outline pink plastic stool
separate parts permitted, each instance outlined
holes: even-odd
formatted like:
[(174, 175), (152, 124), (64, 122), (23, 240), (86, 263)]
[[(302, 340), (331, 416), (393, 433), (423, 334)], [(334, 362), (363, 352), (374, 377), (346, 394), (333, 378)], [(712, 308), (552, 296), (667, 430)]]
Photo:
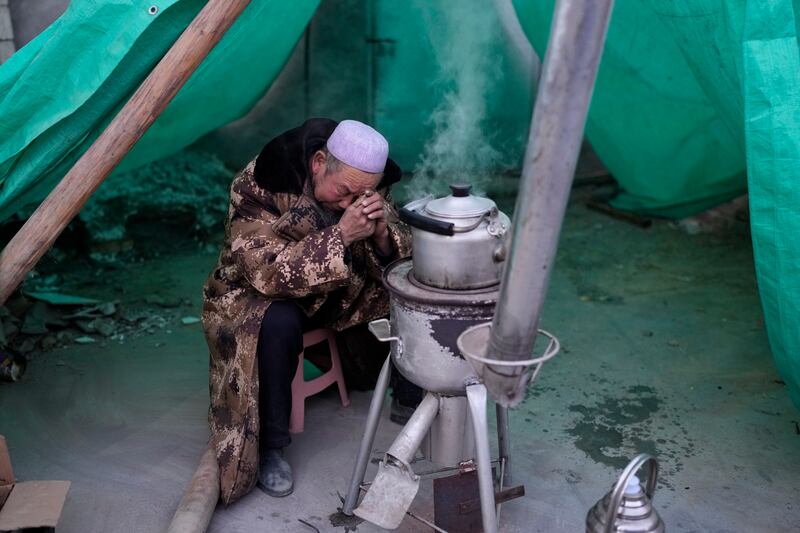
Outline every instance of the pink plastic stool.
[(338, 386), (340, 398), (343, 406), (347, 408), (350, 404), (343, 375), (334, 333), (331, 329), (322, 328), (306, 332), (303, 336), (303, 347), (306, 348), (327, 341), (331, 360), (331, 368), (322, 375), (306, 382), (304, 376), (304, 351), (299, 354), (298, 368), (292, 383), (292, 406), (289, 427), (290, 433), (299, 433), (304, 431), (304, 406), (306, 398), (320, 392), (335, 382)]

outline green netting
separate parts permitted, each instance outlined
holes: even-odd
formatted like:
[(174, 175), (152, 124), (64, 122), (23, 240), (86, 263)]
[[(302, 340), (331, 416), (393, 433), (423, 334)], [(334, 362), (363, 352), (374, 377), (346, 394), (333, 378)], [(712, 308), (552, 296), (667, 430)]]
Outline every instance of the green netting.
[[(90, 145), (203, 6), (204, 0), (160, 0), (144, 3), (133, 0), (73, 0), (62, 17), (0, 67), (0, 221), (27, 203), (43, 198)], [(241, 116), (260, 98), (281, 68), (317, 6), (318, 0), (293, 1), (254, 0), (116, 171), (123, 171), (170, 154), (210, 131)], [(150, 6), (157, 6), (157, 14), (150, 14)]]
[[(691, 214), (749, 190), (752, 231), (758, 280), (772, 352), (796, 404), (800, 406), (800, 243), (800, 184), (795, 173), (800, 163), (800, 56), (797, 36), (798, 0), (682, 0), (617, 0), (585, 132), (593, 146), (625, 190), (615, 204), (626, 209), (671, 216)], [(554, 1), (514, 0), (520, 19), (535, 48), (543, 54)]]

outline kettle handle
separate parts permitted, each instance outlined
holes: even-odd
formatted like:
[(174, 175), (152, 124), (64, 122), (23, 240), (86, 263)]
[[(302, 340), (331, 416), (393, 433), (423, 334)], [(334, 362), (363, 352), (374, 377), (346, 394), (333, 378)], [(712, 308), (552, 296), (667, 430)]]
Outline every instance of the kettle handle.
[(648, 464), (649, 468), (648, 478), (645, 488), (645, 495), (652, 501), (656, 485), (658, 474), (658, 462), (653, 456), (643, 453), (632, 460), (626, 467), (616, 483), (612, 492), (610, 504), (608, 508), (604, 533), (613, 533), (615, 525), (617, 513), (620, 506), (629, 480), (644, 464)]
[(454, 224), (424, 216), (415, 211), (404, 207), (399, 209), (399, 217), (401, 221), (413, 227), (426, 231), (438, 234), (450, 236), (454, 235)]

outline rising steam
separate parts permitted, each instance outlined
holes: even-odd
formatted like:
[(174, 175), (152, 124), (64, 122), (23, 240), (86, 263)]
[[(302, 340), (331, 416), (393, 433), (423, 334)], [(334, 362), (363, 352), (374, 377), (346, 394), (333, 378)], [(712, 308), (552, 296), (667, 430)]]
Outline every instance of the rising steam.
[(412, 197), (446, 192), (448, 183), (462, 181), (471, 182), (476, 190), (484, 190), (488, 181), (489, 171), (497, 169), (501, 162), (501, 153), (491, 145), (491, 136), (486, 133), (487, 97), (494, 88), (495, 80), (501, 79), (500, 64), (500, 49), (496, 44), (502, 37), (500, 23), (493, 2), (485, 0), (460, 0), (456, 2), (441, 2), (424, 10), (429, 36), (439, 68), (439, 82), (446, 87), (446, 92), (431, 117), (434, 128), (433, 136), (426, 144), (409, 188)]

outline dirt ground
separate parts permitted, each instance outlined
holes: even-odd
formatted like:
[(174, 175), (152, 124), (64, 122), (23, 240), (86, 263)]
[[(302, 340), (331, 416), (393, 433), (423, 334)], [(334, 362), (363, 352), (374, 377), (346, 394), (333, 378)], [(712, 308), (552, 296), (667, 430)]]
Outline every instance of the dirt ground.
[[(526, 484), (526, 497), (503, 506), (503, 532), (580, 531), (588, 509), (608, 490), (628, 460), (641, 451), (657, 455), (662, 469), (654, 504), (671, 532), (800, 531), (800, 419), (771, 360), (757, 293), (751, 247), (745, 224), (737, 224), (718, 235), (689, 235), (662, 220), (645, 229), (590, 211), (577, 198), (569, 208), (542, 324), (562, 340), (563, 353), (546, 365), (524, 403), (511, 414), (515, 481)], [(200, 315), (202, 282), (215, 261), (215, 252), (185, 245), (179, 251), (105, 269), (86, 262), (64, 277), (63, 291), (115, 302), (122, 308), (141, 305), (164, 317), (164, 325), (142, 335), (59, 347), (32, 357), (22, 382), (0, 384), (0, 431), (7, 437), (18, 479), (65, 479), (73, 481), (58, 532), (164, 531), (204, 448), (207, 437), (207, 352), (199, 323), (184, 325), (180, 319)], [(272, 499), (256, 491), (229, 508), (215, 511), (211, 532), (301, 532), (323, 531), (378, 531), (368, 523), (340, 522), (335, 514), (350, 474), (370, 397), (369, 393), (352, 393), (353, 405), (343, 409), (332, 391), (308, 400), (305, 433), (297, 435), (287, 454), (296, 471), (296, 493), (281, 500)], [(400, 428), (383, 417), (374, 456), (378, 458)], [(424, 482), (413, 511), (431, 517), (430, 482)], [(431, 531), (408, 518), (398, 531)]]

